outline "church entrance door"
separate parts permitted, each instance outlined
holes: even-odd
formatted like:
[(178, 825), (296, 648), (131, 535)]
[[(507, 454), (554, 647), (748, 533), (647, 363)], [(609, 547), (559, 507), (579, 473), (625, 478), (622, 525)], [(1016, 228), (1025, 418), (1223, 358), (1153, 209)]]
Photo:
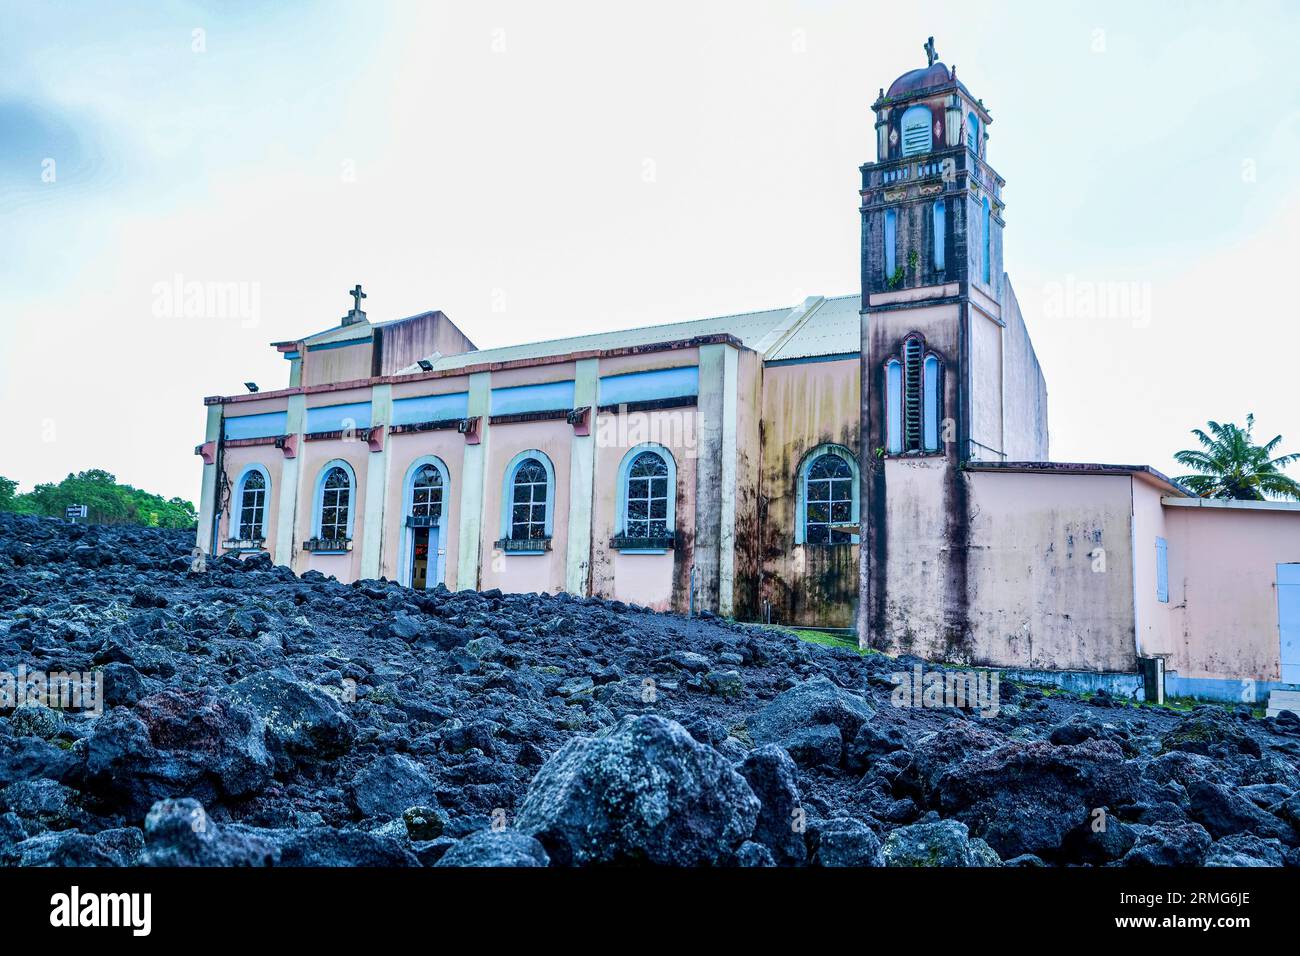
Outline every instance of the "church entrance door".
[(412, 529), (412, 562), (410, 578), (412, 589), (423, 590), (429, 586), (430, 574), (430, 559), (436, 561), (438, 532), (437, 527), (418, 527)]

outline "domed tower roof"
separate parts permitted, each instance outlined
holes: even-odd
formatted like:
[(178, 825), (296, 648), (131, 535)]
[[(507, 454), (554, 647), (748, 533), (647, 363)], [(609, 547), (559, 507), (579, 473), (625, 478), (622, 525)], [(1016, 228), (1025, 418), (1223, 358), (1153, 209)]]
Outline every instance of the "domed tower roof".
[(897, 78), (888, 88), (887, 97), (891, 99), (908, 95), (915, 92), (951, 84), (953, 80), (951, 72), (943, 62), (935, 62), (927, 67), (911, 70)]

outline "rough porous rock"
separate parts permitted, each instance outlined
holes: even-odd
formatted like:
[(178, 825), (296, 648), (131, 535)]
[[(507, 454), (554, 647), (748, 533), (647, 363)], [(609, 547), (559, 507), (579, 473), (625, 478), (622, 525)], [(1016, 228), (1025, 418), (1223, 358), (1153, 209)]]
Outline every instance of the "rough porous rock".
[(536, 839), (513, 830), (483, 830), (457, 843), (441, 856), (436, 865), (442, 867), (547, 867), (550, 861), (545, 849)]
[(713, 748), (695, 741), (678, 723), (654, 716), (627, 717), (605, 735), (572, 740), (541, 768), (525, 796), (516, 828), (537, 838), (559, 864), (572, 865), (646, 862), (655, 864), (685, 866), (719, 864), (752, 834), (760, 805), (745, 779)]
[(298, 577), (266, 555), (217, 557), (192, 571), (193, 531), (89, 526), (0, 512), (0, 670), (98, 673), (105, 693), (101, 712), (61, 712), (29, 703), (0, 716), (0, 865), (129, 865), (428, 866), (483, 848), (484, 860), (533, 827), (551, 861), (767, 866), (869, 864), (893, 847), (895, 859), (1017, 865), (1263, 865), (1300, 863), (1300, 717), (1262, 718), (1262, 706), (1199, 706), (1190, 712), (1034, 688), (1002, 675), (998, 714), (893, 705), (891, 676), (923, 662), (804, 642), (788, 632), (718, 618), (657, 613), (621, 602), (564, 595), (412, 590), (382, 579), (344, 584), (313, 570)]
[(950, 866), (973, 867), (1000, 865), (1000, 860), (984, 841), (971, 839), (966, 825), (956, 820), (940, 820), (913, 824), (893, 830), (887, 837), (881, 850), (884, 865), (894, 867), (943, 867)]

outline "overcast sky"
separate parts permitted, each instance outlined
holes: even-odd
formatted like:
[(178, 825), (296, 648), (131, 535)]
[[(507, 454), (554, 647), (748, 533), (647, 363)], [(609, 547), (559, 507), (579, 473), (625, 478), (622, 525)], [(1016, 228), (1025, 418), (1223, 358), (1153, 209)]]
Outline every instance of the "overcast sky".
[[(988, 157), (1006, 180), (1006, 263), (1047, 376), (1053, 460), (1147, 463), (1176, 474), (1171, 456), (1207, 418), (1242, 422), (1254, 410), (1260, 434), (1300, 451), (1296, 261), (1300, 199), (1300, 16), (1292, 3), (1146, 3), (602, 2), (70, 3), (0, 0), (0, 408), (6, 426), (0, 471), (28, 488), (86, 467), (104, 467), (137, 487), (198, 500), (205, 395), (285, 386), (289, 367), (268, 344), (336, 325), (361, 281), (372, 322), (442, 308), (480, 347), (792, 304), (807, 295), (858, 292), (858, 165), (875, 156), (870, 103), (900, 73), (923, 64), (926, 37), (993, 114)], [(166, 304), (159, 289), (182, 282), (239, 283), (247, 309), (195, 317)]]

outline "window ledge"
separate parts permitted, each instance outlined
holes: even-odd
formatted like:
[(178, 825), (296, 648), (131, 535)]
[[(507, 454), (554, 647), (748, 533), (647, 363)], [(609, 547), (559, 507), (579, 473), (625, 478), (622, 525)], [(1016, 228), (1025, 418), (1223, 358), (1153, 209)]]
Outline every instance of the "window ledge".
[(617, 535), (610, 539), (610, 548), (626, 553), (639, 554), (661, 554), (675, 549), (675, 535), (671, 534), (663, 537), (631, 537), (624, 535)]
[(510, 554), (531, 555), (540, 555), (551, 551), (551, 537), (544, 538), (516, 539), (503, 538), (495, 541), (495, 547), (503, 552)]
[(319, 554), (346, 554), (352, 551), (352, 538), (339, 538), (331, 539), (313, 538), (303, 542), (303, 550)]
[(222, 542), (222, 547), (225, 552), (258, 552), (265, 551), (265, 538), (258, 538), (256, 539), (229, 539)]

